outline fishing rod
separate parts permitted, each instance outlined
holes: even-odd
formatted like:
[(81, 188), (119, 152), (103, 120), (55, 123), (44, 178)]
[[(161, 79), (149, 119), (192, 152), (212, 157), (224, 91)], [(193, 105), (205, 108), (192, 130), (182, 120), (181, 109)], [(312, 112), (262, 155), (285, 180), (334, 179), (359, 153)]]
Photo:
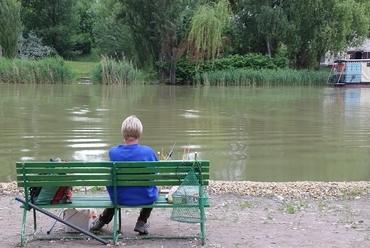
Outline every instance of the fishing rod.
[(166, 160), (170, 160), (173, 153), (173, 151), (176, 145), (176, 140), (172, 147), (169, 153), (167, 153), (167, 155)]

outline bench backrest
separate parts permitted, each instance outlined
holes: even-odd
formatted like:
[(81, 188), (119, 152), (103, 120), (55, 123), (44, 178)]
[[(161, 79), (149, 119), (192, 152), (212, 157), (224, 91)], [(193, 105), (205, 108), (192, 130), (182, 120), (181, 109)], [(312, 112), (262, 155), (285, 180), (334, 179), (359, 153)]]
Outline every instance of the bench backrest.
[(180, 185), (189, 170), (193, 167), (201, 185), (205, 186), (209, 184), (209, 161), (202, 160), (190, 161), (172, 160), (168, 161), (127, 162), (78, 162), (74, 161), (64, 162), (16, 162), (17, 183), (18, 187), (26, 187), (65, 186), (146, 186), (152, 185), (161, 186), (173, 186)]

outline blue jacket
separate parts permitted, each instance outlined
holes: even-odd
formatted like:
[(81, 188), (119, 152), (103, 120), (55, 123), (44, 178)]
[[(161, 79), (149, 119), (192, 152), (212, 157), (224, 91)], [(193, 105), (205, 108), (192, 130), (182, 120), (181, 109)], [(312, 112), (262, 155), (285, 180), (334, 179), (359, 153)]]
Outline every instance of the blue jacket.
[[(157, 200), (158, 196), (158, 190), (156, 186), (119, 186), (117, 189), (117, 194), (118, 198), (117, 200), (118, 204), (131, 206), (144, 205), (151, 204)], [(109, 155), (110, 161), (157, 161), (156, 153), (150, 147), (146, 146), (142, 146), (138, 144), (126, 145), (120, 144), (116, 147), (112, 147), (109, 151)], [(109, 194), (111, 201), (114, 202), (113, 191), (113, 187), (107, 186), (107, 190)]]

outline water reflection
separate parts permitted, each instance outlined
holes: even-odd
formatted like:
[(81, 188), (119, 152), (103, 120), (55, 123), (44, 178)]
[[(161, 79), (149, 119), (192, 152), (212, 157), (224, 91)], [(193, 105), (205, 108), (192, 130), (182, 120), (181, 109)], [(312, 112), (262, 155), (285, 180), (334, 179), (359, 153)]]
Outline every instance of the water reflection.
[(73, 159), (71, 160), (80, 161), (104, 161), (108, 160), (107, 151), (108, 150), (95, 150), (90, 149), (86, 150), (83, 150), (75, 151), (72, 156)]
[(157, 152), (168, 152), (176, 141), (173, 159), (193, 159), (196, 152), (199, 159), (207, 159), (211, 161), (211, 179), (216, 180), (287, 181), (315, 180), (320, 181), (339, 181), (368, 180), (370, 173), (368, 164), (369, 158), (369, 115), (370, 88), (341, 88), (281, 87), (276, 88), (240, 87), (199, 87), (141, 86), (51, 85), (0, 85), (0, 138), (2, 142), (0, 146), (0, 162), (2, 166), (0, 181), (13, 180), (15, 175), (14, 167), (15, 161), (26, 160), (46, 161), (52, 158), (58, 157), (71, 161), (99, 161), (108, 159), (107, 152), (109, 148), (122, 142), (120, 128), (123, 118), (134, 113), (141, 119), (144, 125), (144, 131), (141, 143), (152, 147)]

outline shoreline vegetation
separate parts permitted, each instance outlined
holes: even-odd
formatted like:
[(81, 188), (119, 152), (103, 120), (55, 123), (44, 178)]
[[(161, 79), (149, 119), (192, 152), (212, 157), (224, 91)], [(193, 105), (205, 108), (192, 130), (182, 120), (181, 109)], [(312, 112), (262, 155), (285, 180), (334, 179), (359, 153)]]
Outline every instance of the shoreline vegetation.
[[(82, 77), (90, 77), (90, 83), (107, 85), (120, 84), (150, 83), (157, 80), (151, 78), (149, 74), (141, 70), (136, 69), (132, 63), (124, 59), (117, 61), (111, 58), (103, 57), (101, 61), (93, 63), (89, 62), (75, 62), (64, 61), (61, 57), (55, 58), (48, 58), (36, 61), (16, 59), (11, 60), (0, 57), (0, 82), (4, 83), (45, 84), (63, 84), (76, 82)], [(326, 69), (320, 70), (295, 70), (287, 68), (263, 69), (237, 68), (226, 70), (203, 71), (195, 74), (181, 84), (186, 84), (212, 86), (313, 86), (323, 86), (327, 84), (328, 71)]]
[(36, 61), (30, 60), (15, 59), (11, 60), (3, 58), (0, 58), (0, 82), (5, 83), (44, 84), (56, 84), (60, 83), (63, 84), (72, 82), (73, 75), (72, 70), (65, 62), (62, 58), (48, 58)]
[[(258, 197), (264, 197), (273, 198), (271, 197), (298, 199), (329, 199), (333, 198), (338, 199), (351, 199), (370, 194), (370, 181), (342, 182), (321, 182), (311, 181), (289, 182), (263, 182), (241, 181), (216, 181), (210, 180), (209, 186), (206, 187), (206, 192), (211, 195), (214, 194), (225, 194), (246, 195)], [(6, 183), (0, 183), (0, 195), (19, 195), (24, 193), (23, 188), (18, 188), (16, 182), (10, 182)], [(95, 189), (89, 188), (88, 190), (93, 192), (99, 190), (105, 190), (103, 189)]]

